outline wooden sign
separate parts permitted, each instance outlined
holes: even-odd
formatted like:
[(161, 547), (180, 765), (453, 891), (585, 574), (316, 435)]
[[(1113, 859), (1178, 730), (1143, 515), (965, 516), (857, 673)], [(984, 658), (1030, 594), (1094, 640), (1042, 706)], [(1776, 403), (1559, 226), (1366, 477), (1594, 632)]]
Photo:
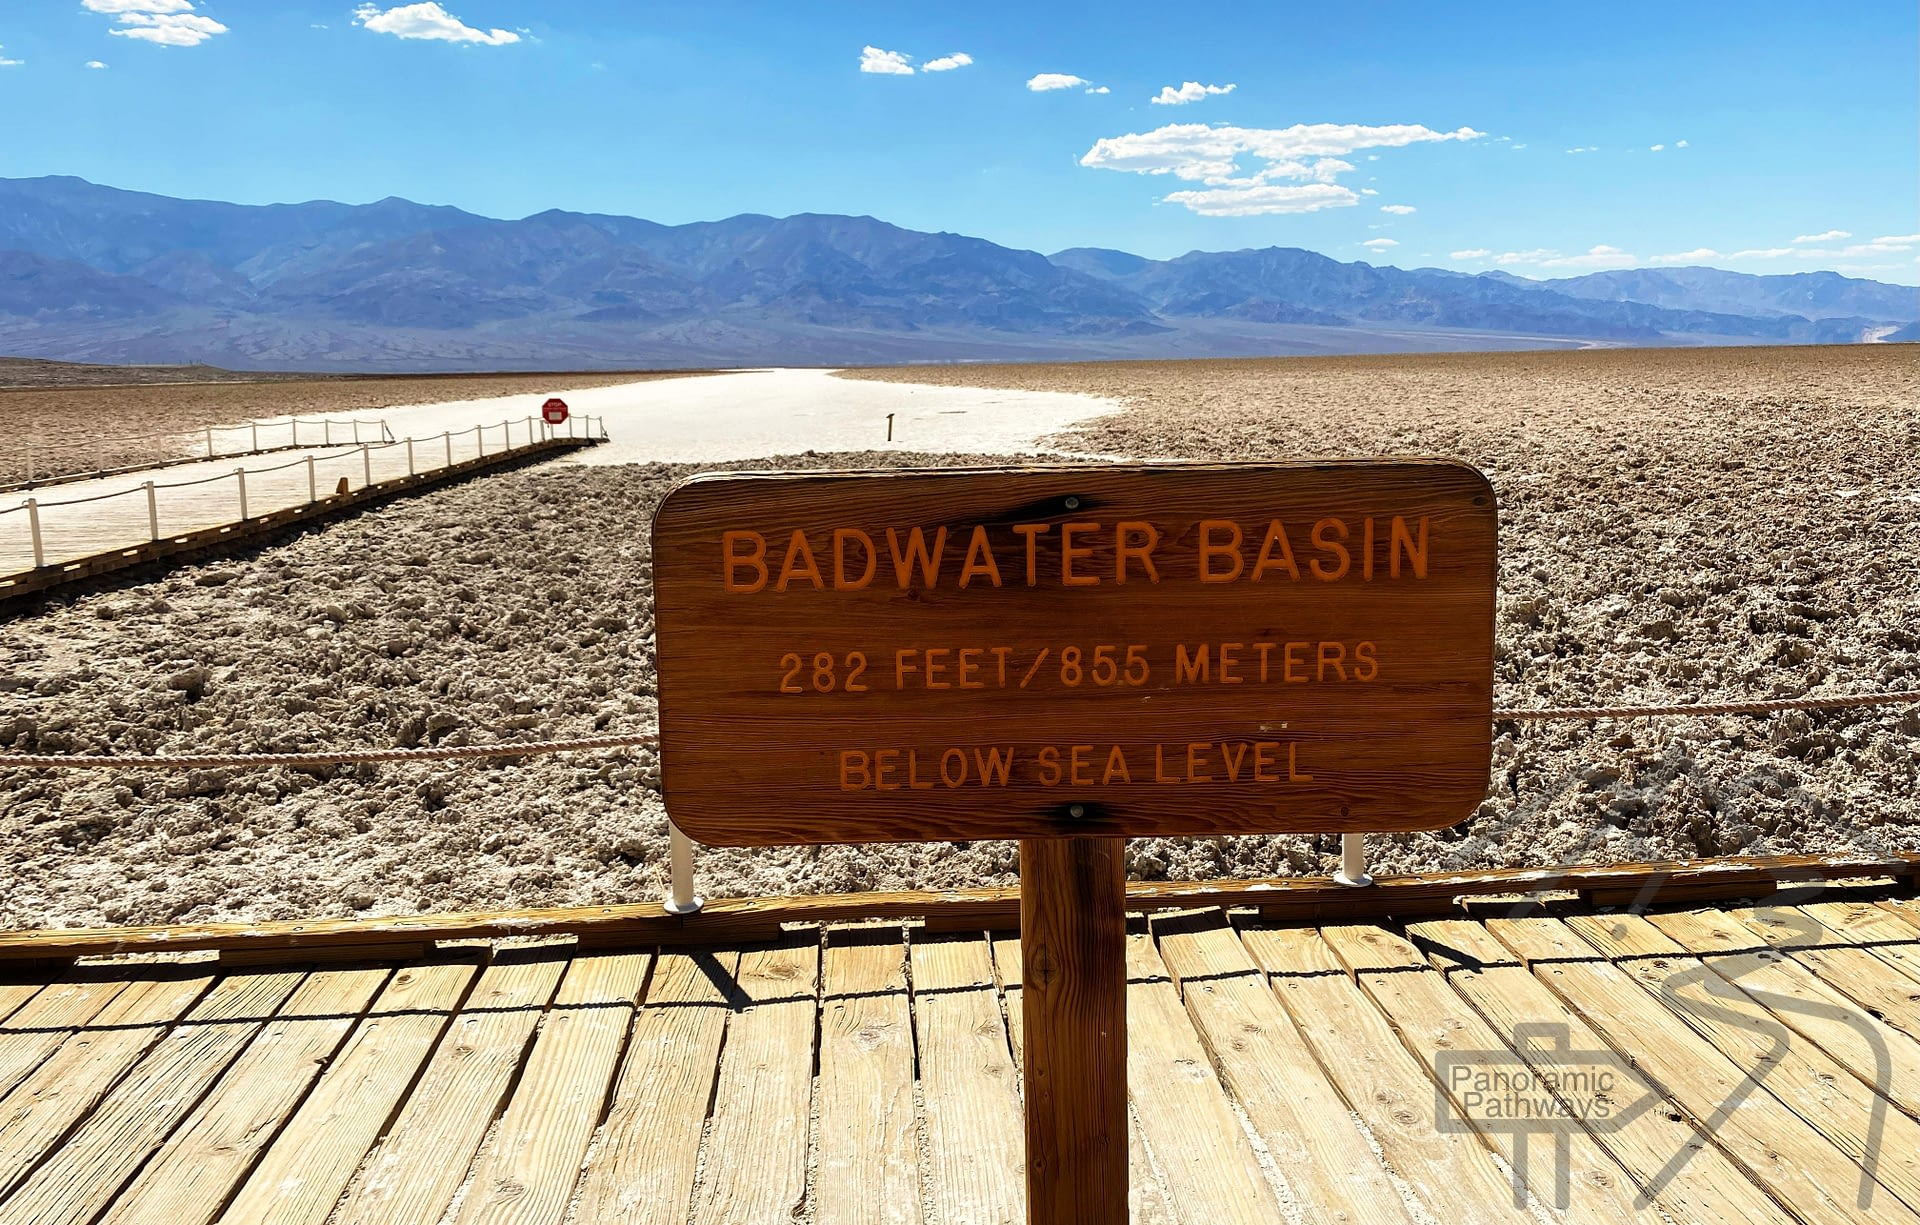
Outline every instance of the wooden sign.
[(1390, 462), (1073, 467), (701, 476), (673, 490), (654, 517), (653, 548), (663, 781), (669, 815), (696, 840), (722, 845), (1433, 829), (1465, 819), (1485, 797), (1491, 721), (1496, 515), (1492, 488), (1477, 470), (1450, 462)]

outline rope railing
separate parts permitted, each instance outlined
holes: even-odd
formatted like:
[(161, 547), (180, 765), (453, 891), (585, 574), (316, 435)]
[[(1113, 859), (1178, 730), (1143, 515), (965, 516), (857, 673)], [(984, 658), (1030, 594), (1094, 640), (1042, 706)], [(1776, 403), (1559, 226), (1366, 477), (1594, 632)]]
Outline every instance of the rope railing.
[[(24, 479), (8, 488), (30, 487), (45, 482), (68, 482), (224, 457), (237, 457), (309, 446), (328, 446), (393, 440), (393, 431), (385, 419), (373, 419), (290, 416), (145, 434), (96, 437), (48, 442), (36, 437), (25, 440), (23, 460)], [(150, 459), (109, 468), (90, 463), (71, 468), (61, 458), (79, 452), (97, 456), (127, 445), (170, 440), (181, 445), (184, 453), (165, 459)], [(215, 440), (242, 433), (247, 439), (240, 445), (220, 447)], [(307, 439), (301, 437), (302, 426), (307, 427)], [(362, 438), (363, 426), (369, 434)]]
[[(107, 768), (184, 769), (287, 766), (297, 767), (535, 756), (552, 753), (652, 746), (657, 743), (657, 732), (638, 732), (585, 738), (495, 742), (464, 745), (274, 753), (140, 755), (23, 755), (0, 752), (0, 768)], [(1625, 707), (1579, 707), (1494, 710), (1493, 721), (1545, 721), (1664, 717), (1724, 714), (1764, 714), (1800, 710), (1856, 708), (1920, 703), (1920, 691), (1898, 691), (1723, 703)]]
[[(29, 497), (12, 506), (0, 506), (0, 520), (13, 513), (27, 517), (33, 569), (41, 569), (55, 552), (47, 541), (41, 517), (45, 512), (126, 497), (146, 499), (147, 540), (163, 540), (160, 493), (226, 481), (234, 481), (240, 523), (251, 518), (247, 481), (302, 467), (307, 469), (306, 505), (322, 500), (317, 466), (343, 460), (359, 459), (358, 484), (363, 488), (375, 484), (374, 455), (404, 448), (406, 452), (406, 477), (473, 459), (510, 453), (559, 437), (606, 438), (603, 418), (571, 418), (564, 432), (532, 416), (432, 435), (344, 445), (330, 453), (314, 451), (280, 464), (239, 468), (195, 479), (169, 482), (149, 481), (123, 489), (52, 501)], [(455, 443), (470, 436), (471, 442), (462, 444), (460, 461), (456, 461)], [(380, 479), (393, 479), (399, 475), (396, 471)], [(517, 427), (524, 429), (524, 435), (516, 439)]]

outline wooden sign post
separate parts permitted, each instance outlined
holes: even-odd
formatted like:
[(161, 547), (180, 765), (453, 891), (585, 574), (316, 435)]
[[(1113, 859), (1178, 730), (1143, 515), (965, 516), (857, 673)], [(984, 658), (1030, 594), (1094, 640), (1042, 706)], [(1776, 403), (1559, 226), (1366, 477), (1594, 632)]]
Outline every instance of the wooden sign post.
[(1418, 830), (1452, 825), (1474, 811), (1485, 792), (1490, 747), (1496, 518), (1492, 488), (1475, 469), (1443, 462), (1119, 466), (701, 476), (670, 492), (654, 519), (653, 536), (663, 787), (670, 816), (694, 839), (721, 845), (1020, 839), (1029, 1221), (1125, 1222), (1127, 1203), (1124, 838), (1128, 836)]

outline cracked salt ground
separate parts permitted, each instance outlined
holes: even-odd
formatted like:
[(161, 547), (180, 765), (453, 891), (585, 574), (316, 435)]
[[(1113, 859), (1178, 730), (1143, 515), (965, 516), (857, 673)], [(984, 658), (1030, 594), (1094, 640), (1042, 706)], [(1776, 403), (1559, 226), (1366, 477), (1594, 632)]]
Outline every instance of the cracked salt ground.
[[(1781, 500), (1782, 472), (1818, 473), (1825, 487), (1920, 487), (1920, 373), (1909, 355), (1853, 348), (924, 370), (896, 374), (1107, 394), (1138, 406), (1062, 442), (1085, 451), (1246, 458), (1396, 451), (1456, 455), (1487, 470), (1502, 500), (1497, 706), (1920, 688), (1920, 509), (1905, 503)], [(436, 491), (247, 555), (80, 592), (0, 626), (0, 746), (35, 752), (237, 751), (467, 742), (510, 728), (542, 738), (649, 729), (655, 718), (646, 524), (659, 497), (694, 466), (547, 466)], [(669, 850), (655, 754), (638, 751), (500, 761), (160, 774), (0, 771), (0, 925), (153, 923), (625, 902), (662, 896)], [(1488, 798), (1475, 818), (1452, 830), (1371, 839), (1376, 871), (1920, 847), (1920, 710), (1885, 709), (1497, 728)], [(1011, 883), (1018, 862), (1011, 844), (982, 843), (701, 851), (700, 885), (708, 896)], [(1329, 871), (1335, 839), (1258, 837), (1135, 841), (1128, 850), (1133, 875), (1193, 879)], [(967, 457), (887, 453), (755, 459), (738, 467), (967, 463)]]

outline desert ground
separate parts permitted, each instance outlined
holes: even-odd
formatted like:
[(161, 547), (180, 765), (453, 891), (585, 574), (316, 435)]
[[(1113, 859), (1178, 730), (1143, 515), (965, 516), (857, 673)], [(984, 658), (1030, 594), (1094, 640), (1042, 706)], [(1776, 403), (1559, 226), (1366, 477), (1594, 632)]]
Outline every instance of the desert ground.
[[(37, 752), (237, 751), (407, 745), (650, 730), (655, 720), (647, 520), (679, 478), (706, 469), (988, 462), (1048, 448), (1125, 457), (1251, 458), (1442, 454), (1486, 470), (1501, 500), (1501, 559), (1495, 701), (1498, 707), (1736, 698), (1920, 687), (1920, 356), (1912, 345), (926, 368), (849, 373), (896, 384), (902, 406), (933, 385), (1088, 395), (1086, 423), (987, 454), (816, 451), (720, 463), (541, 464), (398, 502), (241, 556), (70, 591), (0, 621), (0, 747)], [(635, 901), (662, 894), (668, 843), (655, 754), (637, 750), (489, 762), (177, 773), (0, 771), (0, 926), (185, 922)], [(1920, 847), (1920, 708), (1890, 707), (1816, 714), (1498, 725), (1487, 800), (1451, 830), (1371, 839), (1376, 871)], [(707, 896), (1013, 883), (1018, 862), (1010, 843), (702, 850), (699, 883)], [(1334, 863), (1332, 839), (1277, 836), (1132, 842), (1129, 871), (1148, 880), (1326, 872)], [(289, 412), (280, 388), (254, 388), (248, 416)]]
[(576, 373), (393, 377), (287, 376), (226, 371), (211, 367), (108, 367), (0, 358), (0, 486), (23, 481), (31, 447), (34, 472), (39, 479), (165, 461), (202, 452), (199, 432), (205, 428), (287, 416), (375, 419), (395, 406), (604, 386), (677, 376), (682, 372)]

